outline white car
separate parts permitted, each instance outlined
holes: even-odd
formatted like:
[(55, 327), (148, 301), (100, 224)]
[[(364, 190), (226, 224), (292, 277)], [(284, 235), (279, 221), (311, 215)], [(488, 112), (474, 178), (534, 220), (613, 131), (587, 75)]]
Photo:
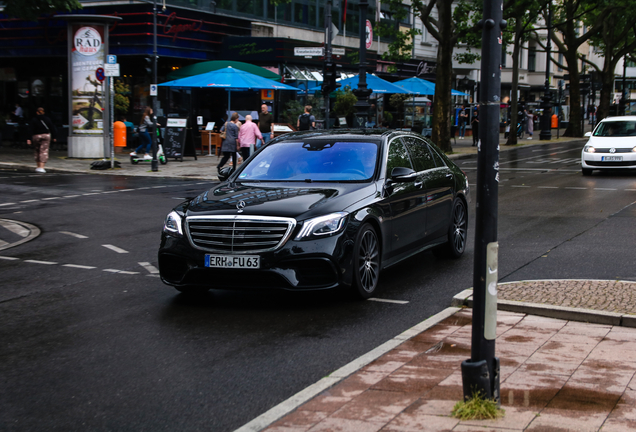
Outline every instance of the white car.
[(609, 117), (602, 120), (593, 131), (585, 134), (589, 139), (582, 151), (581, 164), (583, 175), (591, 175), (593, 170), (636, 169), (636, 116), (622, 116), (620, 117)]

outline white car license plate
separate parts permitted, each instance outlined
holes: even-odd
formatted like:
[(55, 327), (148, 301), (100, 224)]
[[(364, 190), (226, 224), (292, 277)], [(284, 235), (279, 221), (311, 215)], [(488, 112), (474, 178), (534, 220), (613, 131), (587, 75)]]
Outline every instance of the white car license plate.
[(602, 161), (622, 161), (623, 159), (623, 157), (621, 156), (603, 156), (602, 159)]
[(260, 269), (260, 256), (242, 255), (213, 255), (205, 254), (205, 267), (216, 268), (226, 268), (249, 269)]

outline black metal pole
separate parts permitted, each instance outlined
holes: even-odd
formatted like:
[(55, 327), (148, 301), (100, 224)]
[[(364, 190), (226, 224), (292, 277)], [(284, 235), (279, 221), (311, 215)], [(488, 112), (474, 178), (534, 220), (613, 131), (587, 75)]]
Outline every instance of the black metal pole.
[[(151, 96), (152, 100), (153, 115), (151, 119), (153, 126), (151, 127), (152, 139), (152, 153), (151, 170), (154, 172), (158, 171), (158, 163), (157, 154), (158, 150), (157, 141), (157, 129), (155, 117), (157, 110), (157, 96)], [(153, 82), (152, 84), (157, 85), (158, 77), (157, 71), (158, 63), (157, 40), (157, 2), (154, 0), (153, 3)]]
[(471, 350), (471, 358), (461, 363), (464, 400), (471, 399), (475, 393), (500, 403), (500, 385), (499, 360), (495, 355), (498, 261), (497, 227), (498, 218), (499, 150), (499, 114), (500, 116), (502, 30), (507, 24), (503, 19), (502, 0), (485, 0), (482, 27), (482, 53), (481, 76), (485, 78), (482, 83), (479, 95), (480, 104), (480, 120), (478, 153), (476, 221), (473, 287), (473, 308)]
[[(332, 4), (331, 0), (327, 0), (325, 7), (325, 53), (323, 65), (323, 72), (327, 72), (327, 68), (326, 65), (330, 63), (332, 58), (331, 41), (332, 36), (331, 33), (332, 13), (331, 8)], [(325, 113), (325, 120), (324, 129), (329, 129), (330, 105), (330, 95), (328, 90), (324, 95)], [(327, 80), (323, 74), (323, 76), (323, 83)]]
[[(619, 106), (620, 111), (619, 115), (623, 116), (625, 115), (626, 107), (627, 92), (626, 85), (626, 72), (627, 56), (626, 54), (623, 60), (623, 66), (622, 87), (621, 98)], [(627, 42), (624, 43), (627, 44)]]
[(546, 55), (546, 66), (544, 90), (543, 102), (540, 105), (543, 111), (540, 124), (541, 124), (540, 140), (551, 140), (552, 136), (551, 129), (551, 116), (552, 108), (550, 90), (550, 75), (551, 53), (551, 25), (552, 13), (551, 4), (548, 4), (548, 14), (546, 26), (547, 30)]
[(360, 39), (359, 60), (359, 77), (358, 88), (352, 91), (358, 100), (355, 106), (357, 110), (357, 118), (358, 126), (364, 127), (370, 106), (368, 102), (368, 98), (373, 91), (367, 88), (366, 77), (366, 27), (368, 4), (368, 0), (360, 0), (359, 6), (360, 10), (359, 34)]

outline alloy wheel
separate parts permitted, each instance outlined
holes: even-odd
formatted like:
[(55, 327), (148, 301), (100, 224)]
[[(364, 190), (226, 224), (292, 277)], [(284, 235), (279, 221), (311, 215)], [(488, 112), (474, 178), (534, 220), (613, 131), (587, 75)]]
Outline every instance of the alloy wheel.
[(371, 229), (367, 229), (363, 234), (360, 243), (358, 258), (358, 270), (359, 284), (361, 289), (368, 293), (372, 293), (376, 288), (379, 276), (379, 252), (378, 241), (375, 232)]
[(462, 253), (464, 250), (466, 245), (467, 229), (467, 213), (463, 203), (460, 201), (458, 201), (454, 209), (453, 220), (452, 243), (456, 253)]

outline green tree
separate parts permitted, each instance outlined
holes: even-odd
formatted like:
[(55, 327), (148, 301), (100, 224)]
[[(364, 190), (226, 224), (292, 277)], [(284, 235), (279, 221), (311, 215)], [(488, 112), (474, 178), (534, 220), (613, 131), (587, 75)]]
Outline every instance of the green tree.
[(9, 16), (31, 21), (37, 21), (38, 17), (47, 14), (66, 11), (70, 11), (82, 9), (81, 3), (77, 0), (7, 0), (3, 12)]
[(352, 117), (357, 111), (355, 105), (357, 102), (357, 98), (352, 92), (350, 86), (345, 86), (345, 89), (340, 89), (335, 92), (336, 96), (334, 106), (334, 112), (339, 116), (343, 116), (347, 117), (347, 122), (352, 122)]
[[(570, 94), (570, 120), (564, 136), (581, 137), (583, 133), (581, 122), (583, 114), (581, 108), (580, 76), (583, 68), (582, 56), (579, 50), (581, 46), (600, 33), (602, 29), (602, 23), (611, 12), (615, 0), (563, 0), (550, 4), (553, 11), (553, 17), (550, 36), (558, 52), (563, 54), (567, 64), (560, 64), (552, 58), (553, 62), (569, 72)], [(597, 20), (591, 27), (584, 26), (582, 21), (586, 15), (596, 12)], [(548, 11), (547, 7), (542, 10), (542, 14), (547, 23)], [(546, 49), (541, 41), (537, 39), (537, 43)]]
[(513, 132), (518, 121), (518, 98), (517, 94), (519, 77), (519, 61), (522, 44), (529, 40), (530, 36), (534, 33), (536, 38), (536, 31), (535, 26), (539, 16), (539, 12), (549, 0), (510, 0), (505, 3), (504, 12), (504, 18), (509, 23), (504, 33), (507, 37), (504, 39), (510, 39), (513, 46), (512, 58), (513, 62), (512, 69), (512, 77), (510, 101), (511, 114), (510, 123), (510, 131), (506, 145), (513, 145), (517, 144), (517, 134)]
[[(598, 48), (602, 53), (604, 60), (601, 68), (594, 64), (587, 62), (596, 70), (601, 82), (601, 92), (597, 115), (597, 122), (608, 116), (614, 90), (615, 71), (619, 60), (623, 58), (636, 50), (636, 10), (624, 0), (617, 0), (613, 3), (616, 7), (600, 23), (601, 31), (590, 39), (590, 44)], [(599, 10), (595, 10), (585, 16), (583, 20), (589, 27), (599, 22)]]
[[(483, 4), (481, 0), (460, 0), (456, 1), (442, 0), (413, 0), (413, 6), (417, 16), (421, 19), (429, 34), (438, 41), (436, 81), (432, 119), (432, 134), (431, 139), (443, 150), (447, 153), (452, 152), (450, 136), (451, 124), (451, 92), (453, 81), (453, 51), (459, 42), (465, 42), (469, 49), (464, 53), (455, 58), (462, 63), (473, 63), (479, 56), (470, 51), (470, 47), (479, 47), (481, 38), (477, 23), (481, 19), (483, 11)], [(438, 11), (436, 16), (432, 13), (434, 8)]]
[(130, 86), (120, 80), (115, 80), (114, 89), (115, 87), (114, 104), (114, 109), (116, 116), (126, 115), (128, 113), (130, 104), (130, 99), (129, 95), (131, 94)]

